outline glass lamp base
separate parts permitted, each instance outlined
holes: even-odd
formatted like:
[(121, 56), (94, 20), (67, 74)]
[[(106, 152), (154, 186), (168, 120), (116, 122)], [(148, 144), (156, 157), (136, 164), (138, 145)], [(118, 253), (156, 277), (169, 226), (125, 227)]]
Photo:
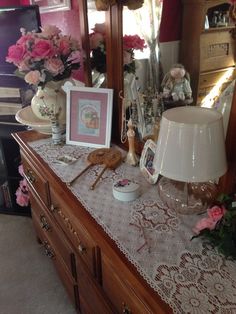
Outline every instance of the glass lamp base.
[(212, 182), (198, 183), (188, 183), (172, 180), (165, 177), (162, 177), (157, 185), (159, 194), (162, 201), (170, 208), (175, 209), (178, 213), (183, 214), (192, 214), (205, 212), (208, 207), (217, 196), (217, 188), (216, 184)]

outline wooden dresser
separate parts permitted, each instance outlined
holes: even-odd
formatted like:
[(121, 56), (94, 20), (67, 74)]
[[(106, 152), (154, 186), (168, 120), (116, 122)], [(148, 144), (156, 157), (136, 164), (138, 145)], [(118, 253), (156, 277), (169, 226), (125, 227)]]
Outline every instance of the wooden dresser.
[(34, 131), (27, 131), (13, 134), (14, 138), (20, 146), (22, 160), (26, 178), (29, 186), (32, 212), (32, 218), (37, 237), (44, 249), (46, 254), (52, 261), (75, 307), (79, 313), (94, 313), (98, 314), (115, 313), (159, 313), (172, 313), (171, 309), (163, 302), (155, 291), (147, 284), (134, 267), (117, 247), (114, 242), (95, 221), (67, 187), (55, 174), (35, 151), (27, 144), (44, 136)]
[(182, 28), (182, 33), (180, 49), (180, 61), (185, 67), (190, 74), (194, 103), (200, 105), (206, 96), (213, 92), (212, 98), (215, 99), (213, 87), (222, 92), (232, 80), (236, 77), (235, 68), (235, 39), (233, 39), (232, 33), (234, 26), (232, 22), (229, 18), (230, 1), (226, 0), (182, 0), (183, 5)]

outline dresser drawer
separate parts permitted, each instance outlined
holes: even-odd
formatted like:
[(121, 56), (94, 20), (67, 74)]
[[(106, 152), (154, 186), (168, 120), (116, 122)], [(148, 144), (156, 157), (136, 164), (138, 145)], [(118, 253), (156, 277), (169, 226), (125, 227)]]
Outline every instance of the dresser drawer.
[(135, 292), (125, 280), (120, 278), (116, 272), (111, 265), (107, 257), (102, 254), (102, 283), (103, 289), (110, 300), (116, 309), (118, 313), (141, 314), (149, 313), (153, 313), (146, 304), (143, 303), (141, 299), (137, 296)]
[(23, 167), (25, 176), (30, 188), (34, 189), (33, 190), (43, 202), (45, 204), (48, 206), (50, 202), (49, 193), (49, 185), (47, 180), (37, 171), (35, 167), (30, 164), (26, 159), (27, 158), (22, 158)]
[(67, 204), (64, 201), (62, 195), (58, 196), (51, 188), (50, 190), (50, 196), (51, 200), (50, 211), (58, 223), (64, 231), (70, 238), (75, 247), (77, 252), (85, 263), (93, 276), (95, 277), (97, 276), (96, 257), (96, 244), (93, 240), (84, 226), (76, 219), (76, 221), (67, 213), (71, 211)]
[(230, 81), (235, 78), (235, 72), (234, 68), (231, 68), (230, 66), (230, 68), (222, 70), (210, 72), (204, 74), (200, 74), (199, 79), (199, 87), (200, 89), (205, 88), (211, 86), (215, 86), (221, 80), (225, 77), (225, 81), (221, 83), (224, 83), (228, 81)]
[(31, 197), (32, 218), (38, 231), (40, 228), (40, 234), (47, 238), (52, 245), (53, 251), (55, 250), (60, 253), (60, 255), (68, 271), (74, 278), (76, 280), (77, 274), (76, 276), (75, 256), (72, 248), (68, 242), (64, 237), (64, 233), (61, 231), (59, 229), (56, 225), (51, 219), (44, 208), (37, 201), (35, 197)]
[(33, 222), (35, 229), (37, 235), (41, 242), (44, 249), (45, 253), (53, 262), (59, 276), (65, 287), (70, 299), (75, 307), (75, 308), (79, 308), (79, 298), (78, 287), (77, 285), (65, 267), (65, 265), (62, 261), (60, 257), (60, 256), (55, 249), (53, 244), (50, 241), (46, 234), (45, 235), (38, 223), (34, 218), (34, 215), (33, 217)]
[[(99, 314), (113, 314), (117, 313), (113, 306), (104, 293), (101, 287), (98, 283), (94, 281), (83, 266), (83, 263), (81, 263), (78, 256), (77, 260), (78, 278), (78, 283), (80, 299), (80, 308), (82, 314), (90, 314), (94, 313)], [(91, 302), (91, 296), (93, 297)]]
[(235, 65), (233, 48), (234, 46), (234, 41), (230, 33), (227, 29), (226, 31), (222, 30), (217, 32), (208, 32), (201, 34), (200, 39), (200, 71), (202, 72), (229, 67)]

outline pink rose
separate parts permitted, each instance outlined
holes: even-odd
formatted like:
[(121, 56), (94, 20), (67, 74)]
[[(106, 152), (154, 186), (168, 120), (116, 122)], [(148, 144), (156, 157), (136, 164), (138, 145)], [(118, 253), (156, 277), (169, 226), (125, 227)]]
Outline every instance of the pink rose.
[(21, 164), (18, 168), (19, 175), (20, 174), (23, 178), (24, 174), (23, 165)]
[(130, 52), (126, 50), (124, 50), (123, 53), (123, 63), (126, 64), (130, 64), (133, 60), (132, 61), (132, 56)]
[(201, 233), (199, 232), (205, 229), (213, 230), (214, 229), (217, 222), (210, 218), (202, 218), (201, 220), (197, 222), (197, 223), (193, 229), (193, 231), (197, 234)]
[(37, 60), (41, 60), (43, 59), (52, 57), (55, 53), (55, 49), (51, 42), (48, 40), (41, 39), (37, 39), (35, 42), (35, 44), (32, 49), (31, 56)]
[(20, 188), (21, 187), (19, 187), (16, 192), (15, 194), (16, 196), (16, 203), (21, 206), (28, 206), (29, 202), (29, 196), (27, 192), (27, 194), (22, 192)]
[(143, 50), (143, 48), (146, 48), (145, 41), (142, 39), (137, 35), (125, 35), (123, 38), (123, 45), (124, 49), (128, 50), (131, 49)]
[(214, 206), (210, 208), (207, 211), (208, 215), (213, 221), (218, 222), (224, 215), (226, 211), (225, 207), (223, 205), (222, 207), (218, 206)]
[(100, 33), (94, 33), (90, 34), (90, 47), (91, 51), (92, 49), (96, 49), (100, 44), (104, 42), (104, 36)]
[(25, 79), (26, 82), (33, 85), (37, 85), (40, 81), (40, 72), (37, 70), (33, 70), (35, 71), (31, 71), (26, 74), (24, 79)]
[(21, 45), (25, 45), (29, 46), (30, 43), (34, 42), (35, 39), (33, 35), (29, 34), (22, 36), (18, 41), (17, 39), (17, 44)]
[(18, 205), (23, 206), (28, 206), (29, 202), (29, 195), (28, 191), (27, 182), (24, 178), (22, 181), (21, 179), (18, 189), (17, 189), (15, 194), (16, 196), (16, 201)]
[(28, 62), (30, 58), (28, 58), (26, 57), (25, 59), (18, 64), (19, 71), (25, 72), (30, 70), (29, 62)]
[(8, 56), (6, 57), (6, 61), (13, 64), (18, 65), (23, 59), (26, 51), (24, 45), (13, 45), (8, 48)]
[(59, 48), (59, 52), (63, 55), (68, 55), (71, 51), (71, 45), (70, 40), (68, 36), (64, 36), (59, 40), (58, 44), (57, 42)]
[(61, 33), (61, 30), (57, 27), (54, 25), (46, 25), (40, 29), (42, 29), (42, 31), (41, 35), (45, 37), (51, 37), (56, 36)]
[(25, 178), (21, 180), (19, 184), (20, 187), (23, 192), (27, 192), (28, 190), (27, 182)]
[(64, 69), (63, 61), (62, 63), (61, 59), (55, 58), (50, 59), (46, 60), (44, 65), (47, 70), (54, 76), (58, 75), (58, 74), (63, 72), (65, 68)]
[(79, 63), (82, 58), (81, 55), (80, 51), (75, 51), (71, 53), (67, 60), (68, 62), (69, 60), (72, 64), (75, 63)]

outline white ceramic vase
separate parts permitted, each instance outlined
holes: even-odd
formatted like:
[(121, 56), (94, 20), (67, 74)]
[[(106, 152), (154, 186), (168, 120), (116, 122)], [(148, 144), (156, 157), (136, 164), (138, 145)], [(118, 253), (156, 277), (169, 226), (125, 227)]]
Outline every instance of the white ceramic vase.
[(66, 96), (65, 92), (61, 88), (65, 81), (52, 81), (47, 83), (44, 88), (39, 87), (31, 102), (31, 108), (35, 116), (36, 116), (40, 119), (45, 120), (50, 120), (58, 114), (58, 118), (61, 124), (65, 124), (66, 120)]

